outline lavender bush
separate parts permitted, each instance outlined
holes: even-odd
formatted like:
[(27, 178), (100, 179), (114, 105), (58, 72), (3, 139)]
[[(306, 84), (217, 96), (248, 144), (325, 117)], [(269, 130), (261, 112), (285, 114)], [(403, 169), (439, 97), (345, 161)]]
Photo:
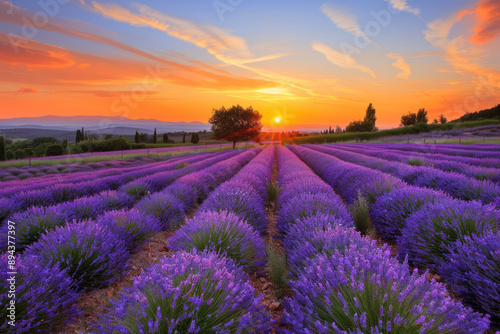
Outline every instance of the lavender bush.
[[(0, 286), (0, 302), (1, 306), (0, 315), (0, 333), (48, 333), (67, 323), (77, 316), (78, 312), (74, 306), (79, 295), (75, 292), (75, 284), (68, 275), (57, 267), (49, 268), (39, 263), (35, 257), (24, 257), (16, 256), (15, 261), (15, 269), (11, 270), (8, 266), (8, 255), (4, 254), (0, 257), (1, 265), (0, 278), (2, 282)], [(9, 308), (11, 300), (10, 294), (11, 284), (15, 284), (15, 327), (9, 324), (11, 311)], [(16, 272), (15, 281), (10, 280), (12, 271)]]
[(121, 239), (107, 227), (98, 225), (91, 221), (85, 221), (78, 223), (68, 224), (42, 236), (38, 241), (27, 248), (24, 255), (39, 257), (41, 262), (48, 267), (59, 267), (65, 270), (78, 285), (80, 289), (98, 288), (106, 285), (119, 278), (119, 274), (124, 270), (129, 257), (129, 253), (125, 245), (125, 241)]
[(265, 264), (266, 260), (266, 249), (261, 237), (252, 227), (238, 216), (232, 212), (223, 211), (219, 212), (210, 211), (206, 211), (196, 215), (193, 219), (188, 220), (186, 224), (178, 230), (174, 236), (170, 238), (169, 243), (170, 247), (174, 250), (184, 250), (189, 252), (195, 249), (200, 251), (207, 250), (214, 251), (234, 260), (236, 264), (247, 270), (257, 270)]
[(410, 186), (399, 189), (396, 189), (378, 198), (370, 208), (370, 215), (371, 221), (377, 232), (384, 240), (396, 240), (401, 234), (401, 230), (405, 225), (405, 220), (412, 214), (416, 212), (425, 204), (448, 199), (450, 198), (442, 192), (424, 188)]
[(135, 208), (140, 211), (146, 214), (151, 214), (160, 220), (163, 226), (163, 230), (172, 230), (181, 224), (184, 220), (184, 208), (182, 203), (176, 198), (174, 196), (167, 193), (156, 193), (148, 196), (136, 204)]
[(96, 221), (97, 224), (109, 227), (117, 237), (125, 241), (125, 244), (128, 250), (131, 251), (137, 248), (148, 239), (162, 230), (163, 226), (160, 220), (154, 216), (146, 214), (135, 209), (130, 210), (108, 211), (99, 217)]
[(500, 236), (496, 233), (491, 232), (480, 236), (476, 235), (465, 237), (463, 241), (458, 241), (450, 245), (447, 250), (448, 254), (439, 266), (441, 276), (449, 282), (455, 293), (467, 302), (483, 312), (490, 314), (497, 327), (500, 327)]
[(282, 322), (288, 325), (290, 329), (280, 331), (286, 333), (442, 333), (481, 333), (489, 328), (489, 320), (450, 298), (443, 284), (428, 281), (425, 274), (421, 276), (415, 270), (411, 273), (406, 262), (402, 264), (390, 257), (390, 252), (387, 248), (371, 249), (348, 249), (341, 252), (336, 250), (329, 256), (320, 254), (302, 271), (302, 275), (291, 285), (295, 292), (294, 296), (285, 300), (285, 311)]
[(188, 253), (180, 251), (169, 258), (164, 258), (146, 270), (134, 280), (132, 288), (126, 289), (117, 300), (112, 301), (113, 306), (110, 313), (102, 315), (99, 320), (100, 325), (97, 331), (101, 333), (237, 333), (257, 333), (270, 328), (272, 324), (270, 317), (264, 313), (262, 306), (257, 306), (261, 297), (254, 298), (254, 290), (243, 271), (231, 260), (209, 252), (198, 252)]
[(409, 261), (416, 265), (434, 267), (446, 256), (448, 247), (457, 240), (464, 241), (467, 236), (477, 235), (478, 236), (490, 231), (497, 231), (500, 218), (500, 211), (494, 209), (493, 205), (485, 206), (478, 202), (466, 202), (455, 200), (445, 200), (426, 205), (406, 220), (406, 226), (402, 229), (402, 234), (398, 241), (399, 248), (398, 253), (399, 259), (402, 260), (408, 255)]

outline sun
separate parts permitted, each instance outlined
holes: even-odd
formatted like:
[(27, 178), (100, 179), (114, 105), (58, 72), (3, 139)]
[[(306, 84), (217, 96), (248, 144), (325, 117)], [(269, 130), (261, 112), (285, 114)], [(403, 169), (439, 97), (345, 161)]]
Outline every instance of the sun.
[(276, 124), (277, 122), (277, 124), (281, 122), (281, 121), (280, 117), (276, 117), (274, 120)]

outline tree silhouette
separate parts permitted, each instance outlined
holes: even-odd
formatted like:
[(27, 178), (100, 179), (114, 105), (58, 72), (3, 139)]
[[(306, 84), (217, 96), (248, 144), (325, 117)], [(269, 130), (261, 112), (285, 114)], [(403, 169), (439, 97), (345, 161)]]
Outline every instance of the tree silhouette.
[(157, 142), (157, 133), (156, 128), (155, 126), (153, 137), (153, 143), (156, 144)]
[(163, 141), (164, 143), (168, 143), (169, 138), (167, 133), (164, 133), (163, 136)]
[(251, 106), (246, 109), (239, 105), (227, 109), (223, 106), (218, 109), (214, 109), (212, 116), (209, 120), (209, 123), (212, 124), (212, 131), (214, 134), (214, 138), (218, 140), (225, 140), (233, 142), (233, 149), (234, 149), (238, 141), (245, 141), (249, 140), (258, 141), (260, 132), (262, 128), (261, 120), (262, 116), (258, 111), (253, 109)]

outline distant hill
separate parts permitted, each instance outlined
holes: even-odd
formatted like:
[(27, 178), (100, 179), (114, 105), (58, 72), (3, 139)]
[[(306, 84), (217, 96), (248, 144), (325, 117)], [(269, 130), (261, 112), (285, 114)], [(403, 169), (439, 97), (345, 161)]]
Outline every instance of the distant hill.
[(8, 139), (25, 139), (32, 140), (38, 137), (54, 137), (61, 141), (66, 139), (70, 142), (75, 141), (75, 131), (58, 130), (54, 129), (34, 128), (11, 128), (9, 129), (0, 129), (0, 136), (3, 136)]
[[(86, 130), (97, 133), (105, 133), (129, 135), (134, 134), (136, 130), (152, 134), (156, 126), (158, 133), (183, 131), (188, 132), (202, 131), (210, 129), (210, 124), (199, 122), (167, 122), (154, 119), (131, 119), (123, 117), (87, 116), (56, 116), (48, 115), (39, 117), (27, 117), (7, 119), (0, 119), (0, 129), (31, 129), (50, 130), (75, 131), (83, 126)], [(25, 135), (21, 137), (27, 138)]]
[(486, 119), (500, 119), (500, 104), (492, 108), (474, 112), (472, 113), (467, 113), (459, 118), (455, 120), (451, 121), (452, 122), (462, 122), (479, 120)]

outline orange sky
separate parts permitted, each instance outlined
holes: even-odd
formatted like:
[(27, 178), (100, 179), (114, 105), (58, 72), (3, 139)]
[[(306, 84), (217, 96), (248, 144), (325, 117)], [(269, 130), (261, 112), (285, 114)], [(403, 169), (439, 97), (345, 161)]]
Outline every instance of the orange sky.
[[(265, 8), (258, 4), (245, 2), (222, 15), (205, 2), (195, 1), (198, 6), (150, 1), (147, 5), (139, 3), (73, 0), (68, 4), (46, 9), (33, 2), (23, 1), (14, 2), (0, 1), (0, 117), (7, 118), (52, 115), (87, 115), (120, 116), (131, 118), (154, 118), (166, 121), (207, 121), (213, 108), (238, 104), (252, 106), (263, 114), (263, 123), (271, 127), (277, 115), (283, 120), (282, 124), (294, 127), (305, 125), (345, 126), (352, 120), (362, 118), (368, 104), (372, 102), (377, 111), (379, 128), (398, 126), (400, 115), (425, 107), (431, 120), (443, 112), (451, 120), (466, 112), (488, 108), (498, 103), (500, 93), (499, 44), (497, 37), (500, 30), (500, 2), (496, 0), (466, 1), (418, 7), (419, 1), (391, 0), (348, 2), (312, 1), (293, 8), (280, 1)], [(384, 11), (391, 17), (388, 24), (379, 23), (373, 13)]]

